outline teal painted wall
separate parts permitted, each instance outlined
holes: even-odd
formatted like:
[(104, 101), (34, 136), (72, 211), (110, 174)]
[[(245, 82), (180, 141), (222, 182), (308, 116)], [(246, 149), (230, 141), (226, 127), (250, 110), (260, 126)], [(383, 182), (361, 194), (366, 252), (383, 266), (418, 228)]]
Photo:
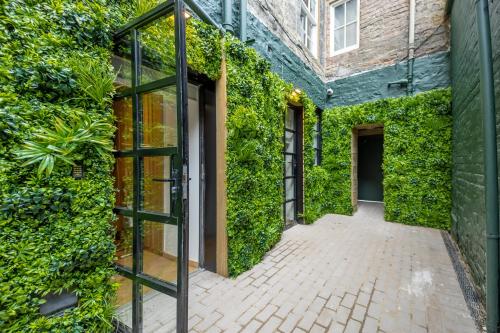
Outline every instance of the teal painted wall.
[[(388, 83), (405, 79), (407, 74), (407, 66), (406, 61), (401, 63), (366, 72), (340, 79), (326, 84), (327, 88), (332, 88), (335, 94), (327, 100), (326, 104), (327, 108), (348, 105), (359, 104), (384, 98), (390, 98), (406, 96), (406, 87), (394, 86), (388, 88)], [(421, 57), (415, 59), (414, 70), (414, 85), (415, 93), (423, 92), (439, 88), (445, 88), (450, 86), (449, 57), (449, 52), (441, 52)]]
[[(282, 41), (273, 33), (256, 17), (249, 12), (247, 30), (249, 40), (255, 41), (251, 46), (270, 62), (272, 71), (280, 75), (284, 80), (305, 91), (317, 106), (324, 108), (325, 104), (326, 91), (325, 84), (315, 72), (307, 65)], [(222, 23), (222, 1), (218, 0), (209, 0), (205, 1), (197, 0), (196, 2), (216, 21)], [(233, 12), (233, 24), (236, 35), (238, 35), (239, 21), (239, 1), (234, 1)]]
[[(306, 64), (282, 41), (273, 33), (256, 17), (248, 12), (248, 38), (255, 40), (251, 46), (270, 62), (273, 72), (277, 73), (286, 81), (305, 91), (318, 107), (324, 109), (337, 106), (357, 104), (389, 97), (400, 97), (406, 95), (406, 89), (395, 86), (389, 89), (387, 83), (406, 78), (407, 66), (405, 61), (398, 64), (366, 72), (324, 84), (316, 72)], [(417, 93), (450, 86), (450, 78), (449, 65), (450, 57), (448, 52), (439, 52), (431, 55), (420, 57), (415, 60), (415, 92)], [(222, 1), (212, 0), (204, 1), (199, 0), (195, 1), (217, 22), (222, 23)], [(239, 26), (239, 2), (235, 1), (233, 8), (233, 25), (237, 35)], [(326, 89), (331, 87), (334, 91), (334, 96), (326, 99)]]
[[(453, 117), (454, 121), (453, 144), (453, 171), (452, 194), (453, 198), (452, 213), (452, 232), (470, 268), (474, 279), (484, 297), (485, 293), (485, 219), (483, 133), (483, 119), (481, 109), (480, 91), (478, 34), (477, 29), (475, 5), (473, 0), (455, 1), (451, 13), (451, 66), (453, 97)], [(494, 61), (497, 108), (497, 132), (500, 134), (500, 1), (490, 2), (490, 12)]]

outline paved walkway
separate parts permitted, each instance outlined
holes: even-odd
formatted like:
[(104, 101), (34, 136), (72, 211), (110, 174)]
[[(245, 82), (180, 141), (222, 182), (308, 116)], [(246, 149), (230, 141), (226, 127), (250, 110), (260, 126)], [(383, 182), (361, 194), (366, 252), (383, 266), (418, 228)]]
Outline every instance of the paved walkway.
[(191, 276), (190, 303), (190, 331), (195, 332), (382, 332), (390, 333), (451, 332), (477, 332), (470, 316), (444, 243), (438, 230), (384, 222), (381, 205), (363, 203), (355, 217), (328, 215), (311, 225), (298, 225), (286, 231), (280, 243), (267, 255), (262, 263), (235, 279), (226, 279), (209, 272), (203, 271)]

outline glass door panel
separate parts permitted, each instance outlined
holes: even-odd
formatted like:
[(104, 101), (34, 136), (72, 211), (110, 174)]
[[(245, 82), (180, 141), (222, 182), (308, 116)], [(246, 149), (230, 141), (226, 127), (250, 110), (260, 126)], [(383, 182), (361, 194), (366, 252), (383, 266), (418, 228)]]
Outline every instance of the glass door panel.
[(297, 170), (297, 149), (298, 145), (297, 136), (297, 112), (292, 108), (288, 108), (285, 117), (284, 144), (284, 159), (285, 163), (284, 170), (284, 188), (285, 192), (284, 203), (284, 217), (285, 229), (291, 226), (296, 222), (297, 216)]
[(115, 161), (114, 173), (115, 181), (116, 200), (115, 203), (116, 206), (131, 209), (133, 208), (133, 184), (134, 180), (133, 173), (133, 157), (118, 157)]
[(141, 210), (161, 214), (170, 214), (171, 210), (171, 188), (174, 181), (171, 177), (171, 156), (148, 156), (142, 158), (141, 168), (142, 172), (141, 206)]
[(146, 274), (157, 279), (175, 284), (177, 283), (177, 239), (178, 229), (176, 225), (172, 225), (159, 222), (147, 221), (143, 221), (143, 238), (142, 245), (143, 267), (142, 271)]
[(176, 74), (175, 47), (174, 24), (174, 16), (168, 16), (159, 19), (147, 26), (139, 29), (140, 65), (140, 84), (145, 84), (163, 79)]
[(121, 215), (117, 215), (115, 222), (115, 230), (116, 230), (114, 242), (116, 247), (115, 258), (115, 263), (132, 270), (133, 262), (133, 218)]
[(176, 89), (174, 85), (169, 87), (153, 91), (140, 95), (141, 117), (141, 148), (152, 148), (177, 147), (177, 118)]
[(115, 138), (115, 149), (122, 151), (133, 150), (133, 114), (132, 99), (130, 95), (126, 97), (120, 98), (115, 99), (113, 103), (113, 107), (116, 119), (117, 134)]
[[(124, 27), (115, 34), (115, 55), (112, 60), (117, 76), (117, 95), (114, 102), (117, 130), (115, 141), (116, 152), (115, 179), (116, 194), (115, 221), (116, 268), (119, 274), (114, 278), (120, 283), (115, 303), (117, 317), (125, 331), (136, 332), (187, 332), (187, 282), (188, 266), (187, 229), (184, 225), (184, 207), (188, 204), (182, 193), (186, 190), (182, 179), (185, 158), (183, 122), (187, 117), (187, 74), (185, 40), (185, 18), (183, 1), (169, 0)], [(181, 38), (176, 42), (176, 36)]]

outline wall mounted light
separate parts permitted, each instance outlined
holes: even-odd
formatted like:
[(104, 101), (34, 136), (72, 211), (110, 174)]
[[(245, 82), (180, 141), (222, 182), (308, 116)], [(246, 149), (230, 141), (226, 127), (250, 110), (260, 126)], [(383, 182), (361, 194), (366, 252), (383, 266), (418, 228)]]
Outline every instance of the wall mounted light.
[(84, 169), (83, 164), (74, 164), (72, 168), (72, 176), (74, 179), (78, 179), (78, 180), (83, 178), (84, 176)]
[(73, 292), (65, 291), (59, 294), (50, 293), (44, 297), (45, 303), (40, 305), (39, 311), (41, 315), (43, 315), (47, 317), (62, 316), (65, 310), (74, 309), (78, 304), (78, 296)]

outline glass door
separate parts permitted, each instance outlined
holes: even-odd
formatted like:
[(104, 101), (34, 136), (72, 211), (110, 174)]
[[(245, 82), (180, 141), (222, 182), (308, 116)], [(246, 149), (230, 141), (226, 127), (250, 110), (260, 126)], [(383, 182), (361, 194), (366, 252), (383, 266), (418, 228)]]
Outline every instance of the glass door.
[(293, 108), (289, 107), (285, 116), (284, 151), (285, 168), (284, 181), (285, 196), (284, 207), (284, 213), (285, 229), (294, 225), (297, 220), (297, 210), (298, 206), (297, 199), (297, 190), (298, 158), (297, 154), (298, 142), (298, 132), (297, 111)]
[(116, 231), (115, 239), (116, 251), (115, 261), (118, 274), (114, 277), (119, 286), (116, 301), (116, 323), (123, 331), (136, 332), (187, 332), (188, 239), (186, 222), (187, 188), (186, 120), (187, 116), (187, 73), (185, 43), (185, 21), (183, 1), (168, 1), (129, 24), (115, 34), (115, 52), (113, 62), (117, 75), (116, 83), (117, 93), (114, 102), (117, 130), (115, 143)]

